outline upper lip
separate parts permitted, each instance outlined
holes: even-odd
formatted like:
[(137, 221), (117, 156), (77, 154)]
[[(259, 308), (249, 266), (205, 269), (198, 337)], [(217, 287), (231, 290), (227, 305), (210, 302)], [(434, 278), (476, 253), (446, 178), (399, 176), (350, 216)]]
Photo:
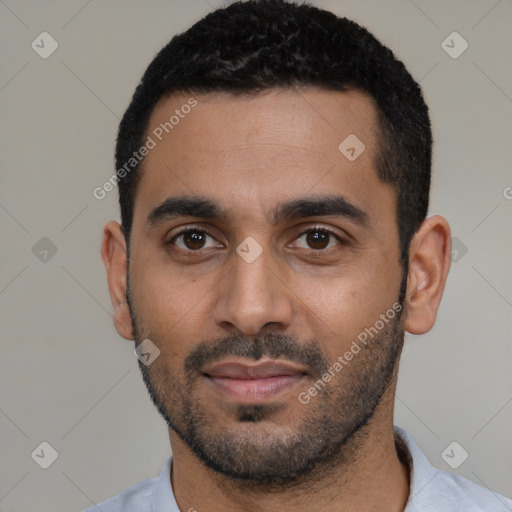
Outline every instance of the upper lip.
[(281, 376), (286, 376), (306, 374), (307, 370), (290, 362), (286, 361), (268, 360), (254, 364), (249, 364), (245, 362), (231, 360), (210, 365), (203, 369), (203, 373), (211, 377), (240, 379), (247, 380), (253, 380)]

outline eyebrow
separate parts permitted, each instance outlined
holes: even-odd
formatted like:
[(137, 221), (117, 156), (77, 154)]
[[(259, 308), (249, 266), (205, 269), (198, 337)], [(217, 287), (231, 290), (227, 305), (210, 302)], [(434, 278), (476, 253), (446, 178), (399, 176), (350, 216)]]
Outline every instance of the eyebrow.
[[(272, 225), (276, 225), (286, 220), (323, 216), (335, 216), (348, 219), (361, 226), (367, 227), (369, 223), (369, 215), (342, 196), (336, 195), (328, 196), (314, 196), (294, 199), (278, 205), (269, 215), (268, 218)], [(147, 222), (150, 226), (154, 227), (168, 220), (178, 217), (195, 217), (222, 221), (227, 222), (229, 217), (218, 203), (211, 199), (204, 197), (179, 196), (177, 197), (170, 197), (150, 212)]]

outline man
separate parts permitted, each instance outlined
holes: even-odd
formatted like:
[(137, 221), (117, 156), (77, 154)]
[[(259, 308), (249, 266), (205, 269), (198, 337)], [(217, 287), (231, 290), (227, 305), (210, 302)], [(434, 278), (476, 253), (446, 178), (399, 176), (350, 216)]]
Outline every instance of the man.
[(433, 327), (449, 270), (450, 228), (441, 216), (426, 218), (429, 197), (432, 139), (428, 111), (419, 88), (401, 62), (361, 26), (318, 9), (277, 0), (240, 2), (212, 13), (173, 40), (152, 60), (120, 125), (116, 154), (122, 225), (112, 221), (105, 226), (102, 250), (118, 334), (135, 342), (142, 376), (152, 399), (168, 425), (172, 454), (158, 479), (149, 479), (88, 510), (153, 512), (202, 511), (494, 511), (512, 509), (512, 502), (464, 479), (432, 468), (407, 433), (393, 426), (393, 403), (404, 333), (423, 334)]

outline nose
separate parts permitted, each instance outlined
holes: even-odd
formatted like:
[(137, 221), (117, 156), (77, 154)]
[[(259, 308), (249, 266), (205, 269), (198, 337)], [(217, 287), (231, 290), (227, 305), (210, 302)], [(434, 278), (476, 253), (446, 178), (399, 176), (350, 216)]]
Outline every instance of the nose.
[(290, 326), (294, 309), (294, 295), (287, 283), (286, 272), (276, 264), (271, 261), (271, 249), (264, 249), (260, 255), (253, 261), (249, 263), (236, 253), (232, 254), (231, 270), (228, 274), (219, 284), (218, 295), (214, 310), (214, 320), (220, 327), (233, 333), (241, 333), (247, 336), (257, 336), (267, 329), (271, 330), (284, 331)]

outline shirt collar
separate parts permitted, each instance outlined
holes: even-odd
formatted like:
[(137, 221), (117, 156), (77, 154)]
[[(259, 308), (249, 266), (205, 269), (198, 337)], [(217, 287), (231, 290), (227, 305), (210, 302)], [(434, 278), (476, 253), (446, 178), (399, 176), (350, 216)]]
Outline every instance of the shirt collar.
[(163, 468), (158, 479), (156, 487), (153, 494), (151, 505), (151, 512), (180, 512), (172, 489), (171, 480), (172, 454), (168, 459)]
[(409, 434), (402, 429), (395, 426), (394, 431), (396, 447), (401, 459), (405, 459), (409, 469), (410, 481), (409, 497), (405, 507), (404, 512), (414, 512), (418, 510), (416, 504), (425, 498), (424, 494), (429, 492), (425, 489), (436, 479), (440, 472), (432, 466), (426, 457), (413, 440)]

